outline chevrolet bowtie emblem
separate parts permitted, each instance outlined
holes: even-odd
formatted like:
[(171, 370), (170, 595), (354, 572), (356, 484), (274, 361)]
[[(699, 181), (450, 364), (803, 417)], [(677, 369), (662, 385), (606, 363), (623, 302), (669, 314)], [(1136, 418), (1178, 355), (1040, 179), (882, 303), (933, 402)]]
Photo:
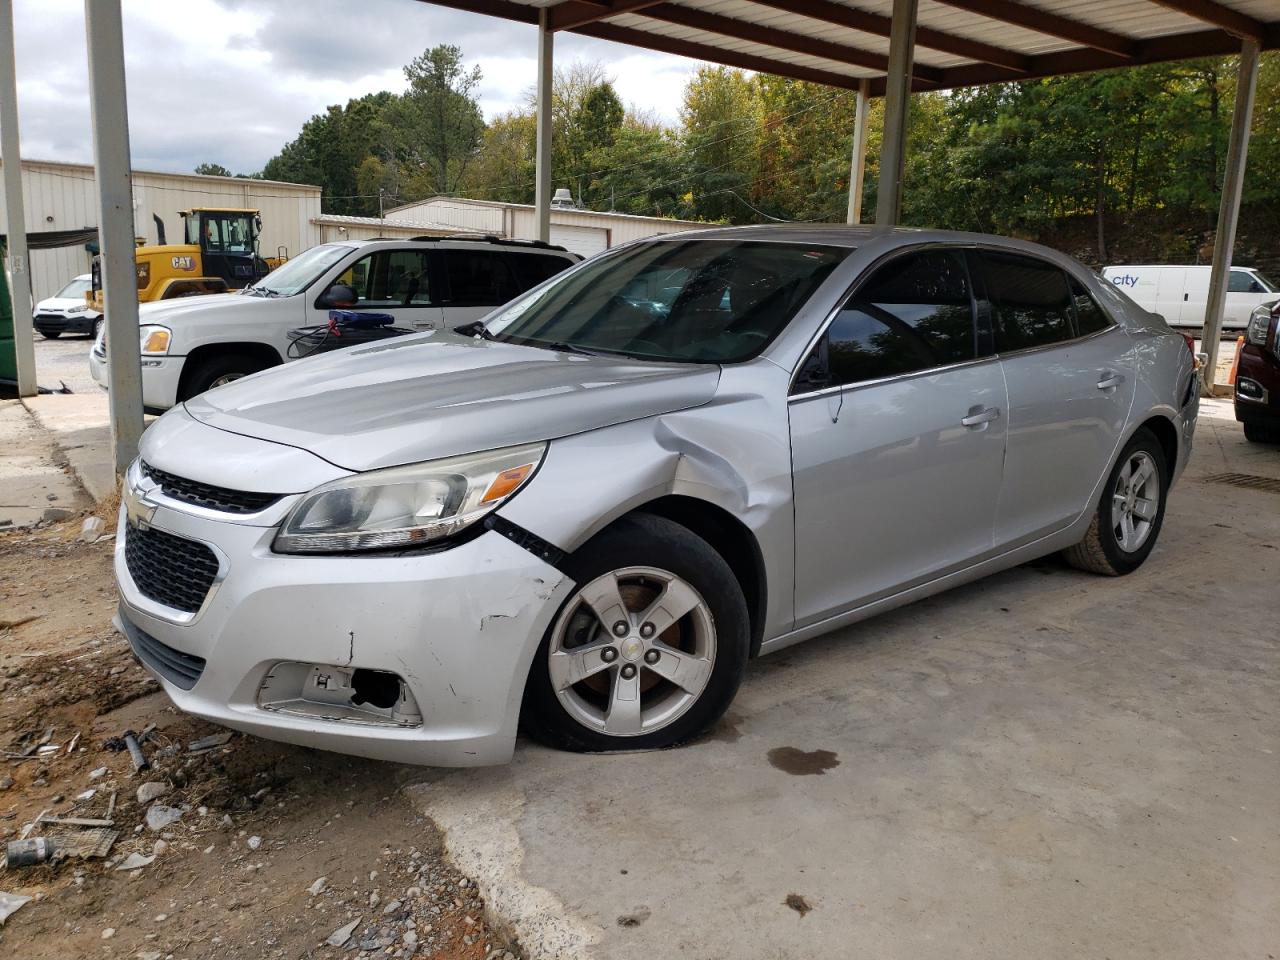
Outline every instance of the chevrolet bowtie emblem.
[(127, 520), (130, 525), (144, 530), (149, 527), (154, 516), (156, 506), (142, 498), (140, 492), (126, 485), (124, 489), (122, 499), (125, 506)]

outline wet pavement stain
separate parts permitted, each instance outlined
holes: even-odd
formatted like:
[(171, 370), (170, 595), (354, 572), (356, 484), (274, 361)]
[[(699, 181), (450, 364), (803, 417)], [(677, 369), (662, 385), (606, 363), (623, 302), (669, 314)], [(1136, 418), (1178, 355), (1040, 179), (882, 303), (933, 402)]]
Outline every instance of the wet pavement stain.
[(781, 771), (797, 776), (822, 775), (828, 770), (840, 765), (837, 754), (828, 750), (803, 751), (793, 747), (781, 747), (768, 750), (767, 758), (770, 764)]

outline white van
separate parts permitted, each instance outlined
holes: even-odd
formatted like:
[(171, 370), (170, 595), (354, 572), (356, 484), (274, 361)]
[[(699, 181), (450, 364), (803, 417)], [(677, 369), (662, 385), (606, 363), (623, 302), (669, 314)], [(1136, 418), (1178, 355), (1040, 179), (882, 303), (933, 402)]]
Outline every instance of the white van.
[[(1103, 267), (1102, 276), (1148, 311), (1161, 314), (1170, 326), (1202, 328), (1205, 320), (1211, 271), (1210, 266), (1121, 265)], [(1276, 300), (1280, 295), (1280, 288), (1251, 267), (1231, 267), (1223, 319), (1223, 329), (1243, 329), (1247, 327), (1251, 313), (1258, 305)]]

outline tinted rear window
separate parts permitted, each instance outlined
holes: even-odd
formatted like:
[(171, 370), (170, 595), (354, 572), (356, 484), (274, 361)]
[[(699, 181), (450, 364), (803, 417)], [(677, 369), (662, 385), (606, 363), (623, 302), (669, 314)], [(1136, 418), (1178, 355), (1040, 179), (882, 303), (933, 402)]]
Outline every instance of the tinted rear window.
[(447, 306), (496, 306), (505, 303), (525, 288), (519, 286), (505, 256), (500, 251), (480, 250), (448, 249), (437, 252), (442, 259), (448, 283), (449, 292)]
[(1071, 339), (1073, 335), (1071, 298), (1066, 275), (1061, 269), (1045, 261), (1018, 255), (983, 251), (980, 256), (984, 264), (989, 295), (996, 309), (996, 346), (998, 351), (1005, 352), (1046, 345)]
[(566, 257), (545, 254), (523, 253), (510, 253), (507, 258), (514, 269), (521, 291), (531, 289), (549, 278), (573, 265), (574, 261)]

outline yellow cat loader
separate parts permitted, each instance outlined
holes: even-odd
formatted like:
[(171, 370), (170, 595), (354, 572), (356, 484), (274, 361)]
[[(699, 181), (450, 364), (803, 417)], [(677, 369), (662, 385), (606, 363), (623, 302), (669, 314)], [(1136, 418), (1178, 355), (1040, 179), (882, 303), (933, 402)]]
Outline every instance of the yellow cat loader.
[[(265, 259), (258, 255), (258, 240), (262, 223), (259, 211), (254, 209), (209, 207), (180, 212), (185, 228), (185, 244), (167, 245), (163, 221), (156, 215), (157, 245), (139, 245), (135, 252), (138, 299), (142, 302), (238, 290), (258, 280), (281, 262), (280, 258)], [(104, 312), (99, 258), (95, 257), (92, 266), (92, 290), (88, 296), (95, 311)]]

